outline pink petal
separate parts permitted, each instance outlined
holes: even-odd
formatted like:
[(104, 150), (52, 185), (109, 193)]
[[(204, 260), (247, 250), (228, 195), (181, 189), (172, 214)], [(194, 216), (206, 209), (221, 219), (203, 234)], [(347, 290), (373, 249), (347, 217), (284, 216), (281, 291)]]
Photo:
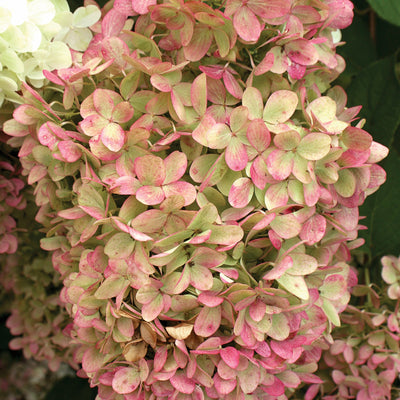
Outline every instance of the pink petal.
[(349, 0), (328, 0), (327, 4), (329, 7), (329, 18), (330, 24), (328, 25), (334, 29), (343, 29), (349, 26), (351, 23), (354, 15), (353, 12), (354, 4)]
[(157, 74), (153, 74), (150, 79), (152, 86), (162, 92), (170, 92), (172, 91), (172, 87), (170, 83), (166, 77), (162, 75)]
[(269, 187), (265, 194), (265, 199), (266, 205), (269, 210), (273, 209), (277, 207), (284, 206), (287, 204), (289, 197), (287, 187), (287, 182), (279, 182), (281, 183), (274, 184)]
[(175, 389), (181, 393), (188, 394), (192, 394), (196, 386), (194, 381), (186, 376), (183, 371), (179, 371), (181, 372), (176, 372), (170, 379), (170, 381), (172, 385)]
[(215, 119), (210, 115), (209, 114), (205, 114), (198, 125), (194, 130), (192, 134), (193, 139), (197, 142), (204, 146), (208, 146), (207, 134), (208, 132), (216, 123)]
[(209, 307), (215, 307), (221, 304), (224, 300), (223, 298), (218, 296), (211, 292), (206, 291), (201, 293), (198, 297), (198, 301), (203, 304)]
[(117, 152), (123, 148), (125, 141), (125, 132), (119, 124), (114, 123), (110, 123), (105, 126), (101, 132), (100, 136), (102, 142), (110, 151)]
[(203, 307), (197, 317), (195, 321), (194, 328), (196, 335), (203, 337), (208, 337), (212, 335), (217, 331), (220, 326), (221, 318), (221, 311), (220, 306), (212, 308), (208, 307)]
[(249, 314), (252, 319), (257, 322), (261, 321), (264, 317), (266, 313), (267, 308), (265, 303), (259, 299), (258, 299), (252, 303), (249, 308)]
[(197, 289), (202, 291), (206, 291), (211, 289), (213, 284), (213, 277), (211, 271), (207, 268), (200, 265), (195, 265), (190, 268), (191, 277), (190, 280), (191, 285)]
[(302, 226), (296, 219), (296, 217), (292, 214), (286, 214), (284, 215), (280, 215), (276, 216), (274, 220), (270, 223), (271, 227), (275, 232), (280, 237), (284, 239), (288, 239), (292, 238), (296, 236), (300, 233)]
[(100, 134), (102, 130), (109, 122), (108, 120), (97, 114), (92, 114), (83, 119), (79, 124), (80, 127), (83, 131), (85, 135), (90, 136), (94, 136)]
[(127, 394), (132, 392), (139, 386), (140, 382), (140, 376), (138, 370), (135, 368), (126, 367), (120, 369), (116, 372), (112, 381), (112, 387), (117, 393), (122, 394)]
[[(101, 53), (104, 59), (108, 62), (114, 63), (115, 66), (121, 68), (121, 69), (126, 68), (127, 64), (125, 57), (129, 57), (130, 51), (128, 45), (124, 41), (118, 37), (107, 37), (102, 40), (101, 47)], [(104, 68), (103, 64), (94, 70), (95, 71), (91, 70), (91, 75), (94, 75), (94, 72), (101, 72), (98, 70)]]
[(261, 156), (258, 156), (253, 162), (250, 169), (250, 174), (253, 182), (255, 186), (261, 190), (263, 190), (268, 182), (269, 182), (270, 175), (266, 164), (264, 160)]
[(8, 119), (10, 120), (5, 121), (3, 125), (3, 131), (8, 135), (14, 137), (22, 137), (26, 136), (30, 134), (29, 129), (26, 125), (19, 122), (14, 119)]
[(105, 214), (104, 210), (98, 207), (82, 206), (78, 206), (83, 210), (89, 215), (96, 219), (103, 219)]
[(231, 205), (236, 208), (242, 208), (246, 206), (250, 201), (253, 195), (254, 191), (254, 187), (251, 180), (248, 178), (244, 177), (236, 180), (233, 184), (229, 192), (228, 200)]
[(172, 89), (171, 96), (171, 102), (175, 112), (179, 119), (183, 121), (185, 120), (186, 116), (185, 106), (183, 102), (181, 97), (176, 89)]
[(170, 154), (164, 159), (164, 164), (166, 172), (166, 176), (164, 180), (163, 184), (168, 184), (179, 180), (183, 176), (186, 171), (187, 165), (187, 157), (183, 152), (175, 151)]
[(263, 74), (269, 71), (273, 67), (275, 58), (274, 54), (270, 52), (268, 52), (265, 56), (263, 60), (258, 64), (254, 71), (255, 76), (258, 76)]
[(84, 352), (82, 359), (82, 366), (83, 370), (87, 373), (97, 372), (103, 365), (105, 361), (106, 355), (102, 354), (94, 347), (89, 347), (89, 349)]
[(192, 262), (198, 265), (208, 268), (214, 268), (223, 264), (226, 259), (226, 255), (215, 250), (207, 247), (197, 247), (193, 253), (191, 258)]
[(240, 354), (236, 349), (236, 348), (228, 346), (230, 347), (221, 348), (220, 353), (221, 357), (228, 366), (234, 369), (238, 367), (240, 359)]
[(18, 122), (21, 124), (26, 125), (30, 125), (34, 124), (41, 118), (45, 117), (46, 114), (41, 111), (35, 107), (31, 105), (27, 104), (23, 104), (21, 105), (13, 111), (13, 118)]
[(155, 205), (159, 204), (165, 199), (165, 195), (163, 190), (161, 187), (151, 186), (142, 186), (137, 190), (136, 195), (137, 200), (144, 204), (149, 205)]
[(158, 294), (152, 301), (142, 306), (142, 316), (144, 320), (148, 322), (152, 321), (158, 317), (158, 316), (162, 311), (164, 307), (162, 294)]
[(243, 95), (243, 90), (233, 75), (233, 74), (226, 70), (223, 74), (223, 81), (228, 92), (234, 97), (238, 99), (241, 99)]
[(138, 241), (151, 241), (154, 240), (150, 237), (141, 232), (138, 231), (130, 227), (128, 229), (128, 233), (130, 234), (132, 238)]
[(260, 22), (254, 13), (245, 5), (238, 9), (234, 15), (233, 19), (233, 23), (236, 31), (241, 38), (246, 41), (250, 42), (254, 42), (258, 40), (260, 36), (262, 29)]
[(218, 80), (222, 78), (224, 73), (224, 68), (221, 66), (217, 65), (213, 65), (205, 66), (201, 65), (200, 64), (199, 69), (207, 75), (205, 76), (207, 76), (213, 79)]
[(56, 144), (58, 140), (57, 139), (51, 129), (50, 130), (48, 124), (50, 123), (48, 122), (40, 126), (37, 134), (39, 142), (43, 145), (48, 147), (51, 149), (53, 148), (54, 144)]
[(262, 119), (256, 119), (251, 121), (247, 129), (246, 135), (250, 143), (259, 153), (265, 151), (268, 147), (271, 141), (271, 136), (269, 131), (265, 123)]
[(104, 16), (102, 23), (102, 32), (105, 37), (111, 37), (116, 36), (120, 33), (124, 26), (127, 19), (127, 16), (121, 13), (114, 9), (112, 9)]
[(149, 185), (158, 186), (162, 185), (166, 177), (166, 172), (163, 160), (159, 157), (152, 155), (144, 155), (146, 156), (137, 157), (134, 162), (134, 169), (137, 177), (142, 185)]
[(123, 176), (118, 178), (117, 178), (111, 188), (111, 189), (114, 193), (127, 195), (131, 195), (136, 194), (137, 189), (141, 186), (138, 180), (135, 178), (128, 176)]
[(229, 128), (226, 124), (220, 123), (216, 123), (206, 132), (207, 142), (207, 147), (214, 149), (222, 149), (228, 146), (232, 136), (231, 132)]
[(302, 79), (304, 76), (306, 72), (306, 66), (293, 62), (291, 62), (287, 69), (289, 76), (293, 79)]
[(348, 231), (352, 231), (356, 229), (358, 225), (359, 219), (359, 211), (358, 207), (350, 208), (345, 207), (341, 207), (340, 211), (334, 214), (334, 218), (344, 229)]
[(60, 141), (58, 144), (58, 150), (59, 148), (61, 154), (66, 161), (71, 163), (76, 161), (81, 157), (82, 153), (82, 152), (77, 145), (77, 144), (71, 141)]
[(297, 64), (303, 65), (303, 66), (315, 64), (318, 60), (319, 56), (317, 51), (314, 45), (309, 41), (305, 39), (298, 39), (291, 41), (285, 45), (285, 50), (290, 60)]
[(289, 177), (292, 171), (294, 161), (293, 157), (293, 153), (283, 151), (278, 149), (273, 151), (269, 154), (267, 158), (266, 163), (268, 170), (274, 178), (280, 181), (284, 180)]
[(316, 214), (309, 219), (304, 223), (300, 233), (301, 240), (305, 240), (307, 245), (311, 246), (312, 245), (319, 242), (324, 236), (326, 231), (326, 219), (321, 215)]
[(268, 0), (268, 3), (264, 0), (250, 0), (248, 3), (248, 7), (257, 15), (264, 19), (273, 19), (285, 16), (290, 10), (292, 4), (292, 0)]
[(125, 123), (129, 121), (133, 116), (134, 112), (133, 108), (130, 104), (129, 102), (125, 101), (117, 104), (112, 111), (112, 120), (118, 123)]
[(112, 111), (114, 107), (114, 100), (116, 93), (106, 89), (96, 89), (93, 93), (93, 102), (96, 112), (106, 119), (110, 120), (112, 115)]
[(318, 201), (320, 197), (321, 193), (321, 191), (320, 187), (317, 182), (313, 181), (309, 182), (311, 183), (303, 184), (304, 192), (304, 197), (306, 205), (310, 207), (314, 206)]
[(386, 180), (386, 171), (380, 166), (375, 164), (371, 166), (371, 172), (370, 181), (368, 187), (371, 188), (375, 188), (383, 184)]
[(61, 79), (58, 76), (58, 75), (52, 72), (47, 70), (43, 70), (43, 75), (50, 81), (58, 85), (63, 86), (64, 86), (65, 82)]
[(241, 142), (239, 138), (233, 136), (226, 149), (225, 155), (225, 159), (227, 164), (231, 170), (235, 171), (239, 171), (243, 170), (246, 166), (248, 161), (248, 157), (245, 145)]
[(387, 147), (383, 145), (373, 141), (371, 144), (370, 149), (370, 153), (371, 151), (368, 161), (368, 163), (377, 163), (382, 160), (387, 156), (389, 151)]
[(254, 225), (253, 230), (261, 230), (266, 228), (271, 222), (274, 219), (276, 215), (275, 213), (270, 213), (272, 214), (266, 214), (258, 223)]
[(287, 121), (293, 114), (297, 108), (298, 100), (297, 94), (295, 92), (288, 90), (277, 90), (270, 95), (266, 103), (263, 113), (263, 118), (267, 123), (276, 124), (283, 123)]
[(167, 359), (168, 355), (168, 350), (166, 346), (161, 346), (163, 347), (158, 347), (155, 353), (154, 360), (154, 371), (160, 371), (163, 367)]
[(284, 274), (286, 270), (290, 269), (293, 265), (293, 261), (291, 257), (287, 256), (280, 260), (275, 267), (264, 275), (263, 278), (265, 280), (275, 280), (280, 277)]
[(362, 129), (355, 127), (350, 126), (345, 129), (341, 135), (340, 138), (345, 146), (350, 149), (357, 151), (362, 151), (369, 150), (372, 143), (372, 136), (367, 132)]
[(163, 185), (164, 194), (166, 198), (176, 195), (180, 195), (185, 199), (184, 206), (191, 204), (195, 201), (197, 196), (197, 192), (195, 187), (191, 183), (183, 181), (178, 181), (167, 185)]
[(237, 382), (236, 378), (227, 380), (223, 379), (217, 374), (215, 374), (213, 378), (214, 379), (215, 389), (218, 391), (219, 395), (223, 396), (227, 395), (232, 392), (235, 388), (237, 384)]
[(207, 28), (196, 27), (194, 30), (193, 35), (189, 44), (183, 48), (184, 54), (186, 59), (190, 61), (195, 62), (201, 60), (205, 55), (209, 49), (211, 45), (213, 40), (213, 36), (212, 31)]
[(132, 2), (133, 10), (139, 14), (145, 14), (149, 12), (149, 11), (148, 7), (157, 4), (157, 0), (133, 0)]
[(370, 155), (370, 151), (357, 151), (349, 149), (344, 152), (341, 156), (338, 162), (341, 167), (357, 167), (361, 166), (366, 163)]
[(115, 0), (113, 6), (113, 8), (119, 12), (120, 13), (126, 16), (133, 16), (137, 13), (133, 10), (132, 4), (132, 0)]
[[(47, 175), (47, 167), (43, 165), (36, 165), (31, 168), (31, 169), (28, 176), (28, 184), (31, 185), (36, 182), (37, 182), (43, 178)], [(9, 200), (8, 203), (10, 203)]]

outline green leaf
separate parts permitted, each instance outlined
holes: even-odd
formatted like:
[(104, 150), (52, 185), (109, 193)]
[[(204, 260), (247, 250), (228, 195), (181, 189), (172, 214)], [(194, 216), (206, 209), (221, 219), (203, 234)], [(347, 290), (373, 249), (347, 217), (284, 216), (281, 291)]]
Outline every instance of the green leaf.
[(391, 23), (395, 25), (400, 26), (400, 2), (397, 0), (368, 0), (369, 3), (380, 17)]
[(368, 227), (368, 231), (363, 231), (362, 234), (366, 241), (365, 245), (373, 258), (379, 258), (386, 254), (398, 254), (400, 247), (400, 235), (398, 234), (400, 223), (400, 208), (396, 206), (400, 197), (400, 155), (394, 148), (381, 166), (387, 171), (387, 181), (378, 191), (369, 198), (361, 208), (360, 215), (366, 215), (367, 219), (362, 222)]
[(374, 140), (389, 147), (400, 122), (400, 86), (395, 75), (395, 65), (396, 61), (394, 56), (373, 63), (367, 67), (359, 74), (354, 79), (348, 89), (348, 100), (349, 106), (362, 105), (363, 107), (360, 113), (360, 117), (367, 119), (366, 124), (363, 128), (372, 135)]
[(387, 181), (375, 194), (367, 198), (360, 210), (360, 215), (368, 217), (362, 223), (368, 227), (368, 231), (361, 231), (360, 236), (366, 239), (364, 250), (368, 250), (373, 260), (385, 254), (397, 254), (400, 247), (400, 237), (397, 232), (400, 225), (400, 210), (396, 205), (400, 196), (400, 158), (399, 149), (395, 148), (395, 136), (400, 126), (400, 86), (396, 78), (394, 70), (396, 61), (394, 57), (389, 57), (372, 64), (364, 69), (353, 81), (348, 89), (349, 105), (363, 104), (360, 116), (367, 118), (365, 129), (372, 135), (374, 140), (389, 147), (391, 151), (388, 157), (380, 164), (387, 171)]
[(346, 69), (339, 78), (340, 85), (345, 86), (349, 85), (348, 79), (356, 74), (371, 63), (377, 59), (375, 46), (380, 49), (380, 46), (374, 44), (369, 31), (369, 19), (356, 13), (354, 17), (353, 22), (349, 27), (342, 31), (344, 41), (347, 45), (338, 47), (338, 52), (346, 61)]

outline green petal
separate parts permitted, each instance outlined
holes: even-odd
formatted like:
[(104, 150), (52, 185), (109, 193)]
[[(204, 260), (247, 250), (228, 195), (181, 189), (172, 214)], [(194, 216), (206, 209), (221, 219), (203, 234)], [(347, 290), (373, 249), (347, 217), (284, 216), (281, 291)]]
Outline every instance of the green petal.
[(48, 0), (34, 0), (30, 2), (29, 1), (28, 6), (29, 20), (33, 23), (37, 25), (44, 25), (52, 21), (55, 16), (56, 12), (54, 5)]
[(84, 28), (89, 27), (96, 23), (100, 19), (101, 15), (100, 9), (94, 5), (89, 5), (89, 6), (77, 8), (73, 14), (73, 26), (77, 28)]

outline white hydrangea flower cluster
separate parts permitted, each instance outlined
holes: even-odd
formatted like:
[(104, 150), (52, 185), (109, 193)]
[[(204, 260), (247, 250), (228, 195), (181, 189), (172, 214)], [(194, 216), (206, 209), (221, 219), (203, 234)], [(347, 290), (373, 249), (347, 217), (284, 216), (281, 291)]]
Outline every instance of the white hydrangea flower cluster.
[(26, 81), (38, 88), (43, 86), (45, 80), (43, 69), (51, 70), (69, 67), (72, 62), (70, 48), (77, 51), (85, 51), (92, 37), (92, 33), (88, 28), (99, 20), (101, 13), (98, 7), (94, 5), (79, 8), (72, 14), (66, 0), (0, 0), (0, 107), (5, 99), (18, 102), (18, 96), (15, 92), (19, 89), (21, 82)]

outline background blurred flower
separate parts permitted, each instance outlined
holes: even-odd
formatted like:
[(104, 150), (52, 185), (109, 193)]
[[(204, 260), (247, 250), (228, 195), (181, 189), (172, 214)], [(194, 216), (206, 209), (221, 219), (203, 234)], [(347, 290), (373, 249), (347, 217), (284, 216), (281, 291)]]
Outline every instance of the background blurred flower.
[(19, 97), (14, 93), (19, 89), (21, 81), (27, 81), (35, 87), (42, 87), (45, 81), (43, 70), (52, 70), (71, 66), (72, 62), (71, 50), (84, 51), (92, 38), (92, 32), (87, 28), (97, 22), (101, 14), (99, 8), (93, 5), (78, 8), (73, 14), (70, 10), (66, 0), (18, 0), (14, 1), (0, 0), (0, 107), (5, 99), (19, 102)]

